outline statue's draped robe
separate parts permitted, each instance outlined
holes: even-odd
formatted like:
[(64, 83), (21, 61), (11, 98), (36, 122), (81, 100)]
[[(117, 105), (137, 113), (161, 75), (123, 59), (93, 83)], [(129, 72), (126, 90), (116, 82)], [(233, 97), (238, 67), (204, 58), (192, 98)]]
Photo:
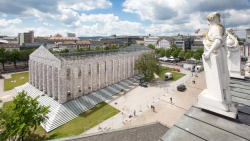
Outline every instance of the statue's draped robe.
[(218, 25), (213, 25), (215, 26), (210, 26), (210, 28), (206, 35), (206, 37), (203, 42), (205, 47), (204, 52), (206, 53), (211, 47), (216, 39), (219, 39), (221, 42), (220, 46), (212, 52), (210, 58), (206, 61), (203, 57), (203, 61), (205, 72), (205, 74), (209, 98), (220, 102), (226, 103), (224, 108), (222, 109), (228, 109), (227, 103), (232, 100), (231, 99), (230, 90), (229, 86), (230, 80), (228, 68), (227, 63), (227, 54), (223, 37), (224, 35), (224, 29), (222, 26)]
[[(227, 36), (227, 48), (230, 53), (230, 56), (228, 58), (228, 67), (230, 74), (231, 78), (233, 76), (240, 76), (241, 74), (241, 70), (240, 66), (241, 61), (240, 48), (239, 44), (234, 45), (236, 44), (235, 43), (237, 39), (235, 38), (233, 38), (229, 36)], [(233, 36), (235, 35), (230, 35)]]

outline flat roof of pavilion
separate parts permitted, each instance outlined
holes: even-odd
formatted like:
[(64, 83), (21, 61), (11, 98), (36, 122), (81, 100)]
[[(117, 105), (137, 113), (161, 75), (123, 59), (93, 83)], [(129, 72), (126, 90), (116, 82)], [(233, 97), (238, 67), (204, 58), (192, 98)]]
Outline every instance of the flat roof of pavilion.
[(122, 49), (103, 50), (93, 51), (74, 52), (64, 53), (60, 53), (54, 54), (57, 58), (62, 59), (60, 58), (66, 59), (70, 59), (75, 56), (76, 57), (84, 57), (82, 58), (89, 56), (94, 56), (103, 54), (107, 54), (122, 53), (127, 53), (131, 52), (147, 50), (152, 50), (144, 46), (136, 44), (133, 45), (131, 45)]

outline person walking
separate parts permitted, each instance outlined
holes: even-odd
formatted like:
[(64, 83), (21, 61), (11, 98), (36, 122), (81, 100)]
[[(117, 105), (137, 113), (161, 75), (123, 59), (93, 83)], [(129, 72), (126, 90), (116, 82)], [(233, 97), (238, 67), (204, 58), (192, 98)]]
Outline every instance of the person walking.
[(172, 105), (172, 97), (170, 97), (170, 101)]
[(134, 117), (136, 117), (136, 110), (134, 110)]

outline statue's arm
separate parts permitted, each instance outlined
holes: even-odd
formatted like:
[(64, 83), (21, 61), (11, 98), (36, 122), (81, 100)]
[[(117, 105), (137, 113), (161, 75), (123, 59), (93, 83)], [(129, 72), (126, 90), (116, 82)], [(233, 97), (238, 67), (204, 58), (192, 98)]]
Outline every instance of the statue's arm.
[(215, 39), (214, 42), (209, 50), (205, 53), (204, 54), (204, 59), (206, 60), (210, 58), (211, 53), (217, 49), (219, 46), (220, 48), (221, 42), (221, 40), (219, 39)]
[(234, 42), (235, 42), (234, 47), (237, 47), (238, 45), (238, 40), (236, 36), (233, 36)]

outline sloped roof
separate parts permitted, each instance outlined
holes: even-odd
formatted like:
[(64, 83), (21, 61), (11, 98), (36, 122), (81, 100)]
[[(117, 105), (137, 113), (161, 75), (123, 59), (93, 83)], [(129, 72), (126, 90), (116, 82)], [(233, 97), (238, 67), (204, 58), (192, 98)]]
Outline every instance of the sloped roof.
[(63, 37), (63, 36), (59, 34), (56, 34), (52, 37)]
[(21, 46), (18, 44), (2, 44), (0, 45), (1, 47), (10, 48), (19, 48)]
[(65, 138), (59, 139), (54, 140), (56, 141), (67, 141), (71, 140), (80, 141), (122, 141), (158, 141), (163, 134), (167, 131), (169, 130), (169, 128), (161, 124), (162, 123), (152, 123), (139, 126), (132, 127), (123, 129), (117, 129), (112, 131), (97, 133), (89, 135), (83, 135)]

